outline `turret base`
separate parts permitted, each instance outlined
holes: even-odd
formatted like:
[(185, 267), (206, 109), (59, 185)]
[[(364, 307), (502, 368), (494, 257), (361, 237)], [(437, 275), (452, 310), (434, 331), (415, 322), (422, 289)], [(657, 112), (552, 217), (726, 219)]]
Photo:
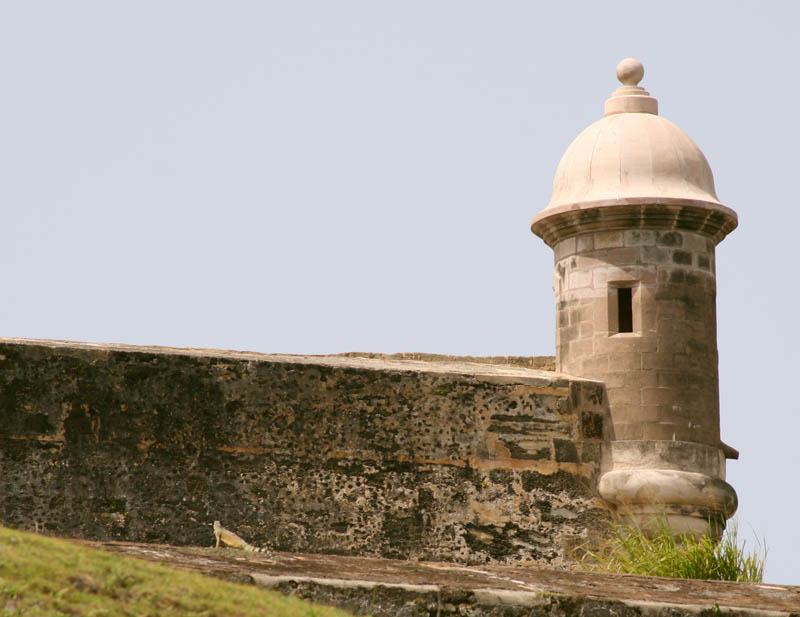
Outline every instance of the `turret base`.
[(725, 458), (721, 449), (698, 443), (661, 441), (616, 441), (605, 444), (603, 465), (604, 471), (599, 478), (598, 489), (602, 497), (611, 503), (623, 522), (645, 529), (662, 521), (676, 534), (710, 535), (717, 539), (721, 536), (726, 520), (735, 513), (738, 503), (735, 491), (724, 479)]

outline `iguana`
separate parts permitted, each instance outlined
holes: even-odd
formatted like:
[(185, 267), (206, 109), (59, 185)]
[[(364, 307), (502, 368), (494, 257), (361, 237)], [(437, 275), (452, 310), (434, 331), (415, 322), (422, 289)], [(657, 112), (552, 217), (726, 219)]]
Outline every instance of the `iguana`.
[(241, 549), (250, 552), (270, 553), (269, 549), (265, 548), (256, 547), (248, 543), (237, 534), (224, 528), (219, 521), (214, 521), (213, 526), (214, 535), (216, 540), (215, 548), (220, 547), (220, 543), (235, 548)]

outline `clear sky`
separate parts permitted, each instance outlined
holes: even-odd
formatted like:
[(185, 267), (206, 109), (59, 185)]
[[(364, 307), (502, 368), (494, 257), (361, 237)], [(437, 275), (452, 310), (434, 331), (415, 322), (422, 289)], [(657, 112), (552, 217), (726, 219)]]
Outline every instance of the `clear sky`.
[(352, 351), (543, 355), (555, 353), (551, 250), (529, 231), (529, 221), (549, 200), (555, 168), (569, 141), (602, 114), (604, 101), (617, 86), (614, 70), (619, 59), (633, 55), (645, 64), (643, 86), (659, 99), (661, 113), (689, 134), (711, 162), (720, 201), (738, 211), (741, 226), (718, 247), (718, 316), (723, 440), (742, 451), (740, 460), (729, 463), (728, 479), (740, 496), (740, 534), (767, 538), (767, 581), (800, 584), (800, 450), (800, 399), (794, 389), (800, 357), (797, 254), (800, 218), (794, 186), (798, 167), (798, 12), (797, 3), (667, 2), (403, 1), (187, 1), (5, 2), (0, 10), (0, 57), (2, 61), (0, 184), (4, 229), (0, 263), (4, 283), (0, 335), (299, 353)]

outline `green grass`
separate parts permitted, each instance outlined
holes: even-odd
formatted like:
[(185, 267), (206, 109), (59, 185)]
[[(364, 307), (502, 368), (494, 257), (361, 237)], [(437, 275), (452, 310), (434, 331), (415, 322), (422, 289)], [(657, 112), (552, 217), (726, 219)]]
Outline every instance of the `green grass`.
[(238, 617), (346, 617), (351, 614), (331, 608), (315, 605), (268, 590), (223, 581), (191, 572), (173, 570), (163, 566), (83, 547), (74, 543), (0, 527), (0, 617), (23, 616), (78, 616), (95, 617), (118, 616), (153, 616), (176, 617), (191, 616)]
[(613, 523), (610, 537), (602, 543), (597, 551), (588, 551), (581, 562), (585, 568), (596, 571), (677, 578), (750, 582), (762, 582), (767, 549), (760, 546), (753, 552), (746, 552), (744, 540), (740, 546), (737, 536), (737, 526), (735, 522), (730, 523), (720, 542), (715, 542), (707, 536), (696, 538), (690, 534), (674, 536), (663, 521), (646, 533), (638, 528)]

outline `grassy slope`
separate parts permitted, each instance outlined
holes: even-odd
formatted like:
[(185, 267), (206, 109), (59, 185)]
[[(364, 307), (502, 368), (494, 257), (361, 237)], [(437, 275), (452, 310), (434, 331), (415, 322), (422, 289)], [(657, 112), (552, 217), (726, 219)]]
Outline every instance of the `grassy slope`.
[(170, 617), (203, 615), (221, 617), (279, 616), (284, 617), (345, 617), (350, 614), (332, 608), (317, 606), (267, 590), (225, 582), (194, 573), (175, 570), (141, 561), (85, 548), (69, 542), (0, 527), (0, 617), (16, 615), (35, 616), (75, 615), (100, 617), (113, 615), (160, 616)]

